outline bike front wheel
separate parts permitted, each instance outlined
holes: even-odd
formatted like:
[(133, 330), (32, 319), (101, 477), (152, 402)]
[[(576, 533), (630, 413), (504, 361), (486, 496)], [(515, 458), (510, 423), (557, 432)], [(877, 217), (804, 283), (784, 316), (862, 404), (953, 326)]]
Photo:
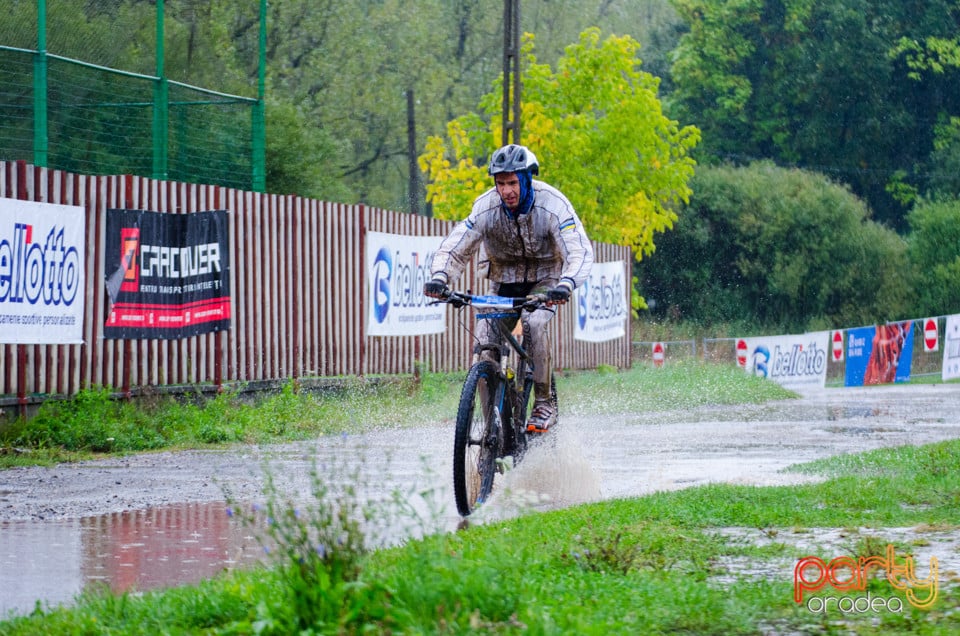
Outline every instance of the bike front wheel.
[(496, 462), (502, 446), (502, 426), (498, 401), (499, 376), (497, 366), (490, 361), (481, 361), (471, 367), (464, 384), (459, 402), (454, 441), (453, 474), (454, 493), (458, 512), (463, 516), (467, 516), (483, 503), (492, 491), (496, 468)]

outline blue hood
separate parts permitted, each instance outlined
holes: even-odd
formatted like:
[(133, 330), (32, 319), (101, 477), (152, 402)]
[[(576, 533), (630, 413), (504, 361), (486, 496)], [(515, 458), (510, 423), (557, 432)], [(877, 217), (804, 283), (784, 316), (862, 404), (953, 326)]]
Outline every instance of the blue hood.
[[(534, 191), (532, 187), (532, 176), (529, 170), (523, 170), (515, 173), (519, 181), (520, 191), (519, 203), (516, 215), (522, 215), (528, 213), (532, 207), (534, 199)], [(516, 216), (506, 206), (505, 204), (501, 203), (502, 208), (511, 217)]]

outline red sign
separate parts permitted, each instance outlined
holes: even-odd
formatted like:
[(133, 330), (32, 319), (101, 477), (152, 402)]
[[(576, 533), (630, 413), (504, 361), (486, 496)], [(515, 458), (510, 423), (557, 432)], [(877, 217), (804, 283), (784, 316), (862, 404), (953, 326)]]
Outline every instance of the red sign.
[(832, 339), (832, 348), (833, 360), (836, 362), (841, 362), (844, 358), (844, 353), (843, 332), (838, 330), (833, 332)]
[(746, 341), (742, 339), (736, 341), (736, 352), (737, 364), (741, 367), (746, 367), (748, 347)]
[(656, 367), (660, 367), (663, 366), (664, 360), (664, 348), (663, 343), (659, 342), (654, 342), (652, 352), (653, 362)]
[(939, 340), (938, 337), (938, 328), (937, 319), (929, 318), (923, 321), (924, 331), (924, 347), (926, 352), (933, 352), (938, 351)]

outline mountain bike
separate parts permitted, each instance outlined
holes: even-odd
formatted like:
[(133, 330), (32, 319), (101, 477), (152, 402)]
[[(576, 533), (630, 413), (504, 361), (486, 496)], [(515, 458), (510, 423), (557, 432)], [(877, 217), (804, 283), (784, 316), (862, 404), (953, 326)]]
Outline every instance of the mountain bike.
[[(505, 472), (510, 460), (514, 466), (519, 463), (528, 447), (527, 421), (532, 410), (534, 361), (505, 322), (519, 322), (526, 330), (526, 323), (521, 318), (523, 311), (534, 311), (546, 303), (545, 295), (536, 295), (524, 298), (465, 294), (452, 291), (436, 302), (446, 302), (457, 308), (471, 306), (478, 310), (476, 320), (491, 320), (501, 344), (479, 343), (462, 389), (458, 408), (454, 438), (453, 483), (457, 511), (465, 518), (486, 501), (492, 491), (496, 474)], [(555, 380), (551, 377), (551, 397), (556, 408), (557, 401)]]

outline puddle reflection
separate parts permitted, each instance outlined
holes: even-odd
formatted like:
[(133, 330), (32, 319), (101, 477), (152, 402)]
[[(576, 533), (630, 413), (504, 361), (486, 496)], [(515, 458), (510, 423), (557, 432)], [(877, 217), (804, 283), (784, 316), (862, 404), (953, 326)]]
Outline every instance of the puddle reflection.
[(69, 604), (78, 593), (92, 586), (105, 585), (115, 592), (152, 589), (199, 582), (224, 570), (253, 564), (260, 559), (261, 549), (249, 530), (232, 521), (226, 514), (226, 505), (222, 502), (176, 505), (56, 522), (0, 522), (0, 613), (15, 612), (19, 614), (31, 611), (38, 599), (45, 605)]

